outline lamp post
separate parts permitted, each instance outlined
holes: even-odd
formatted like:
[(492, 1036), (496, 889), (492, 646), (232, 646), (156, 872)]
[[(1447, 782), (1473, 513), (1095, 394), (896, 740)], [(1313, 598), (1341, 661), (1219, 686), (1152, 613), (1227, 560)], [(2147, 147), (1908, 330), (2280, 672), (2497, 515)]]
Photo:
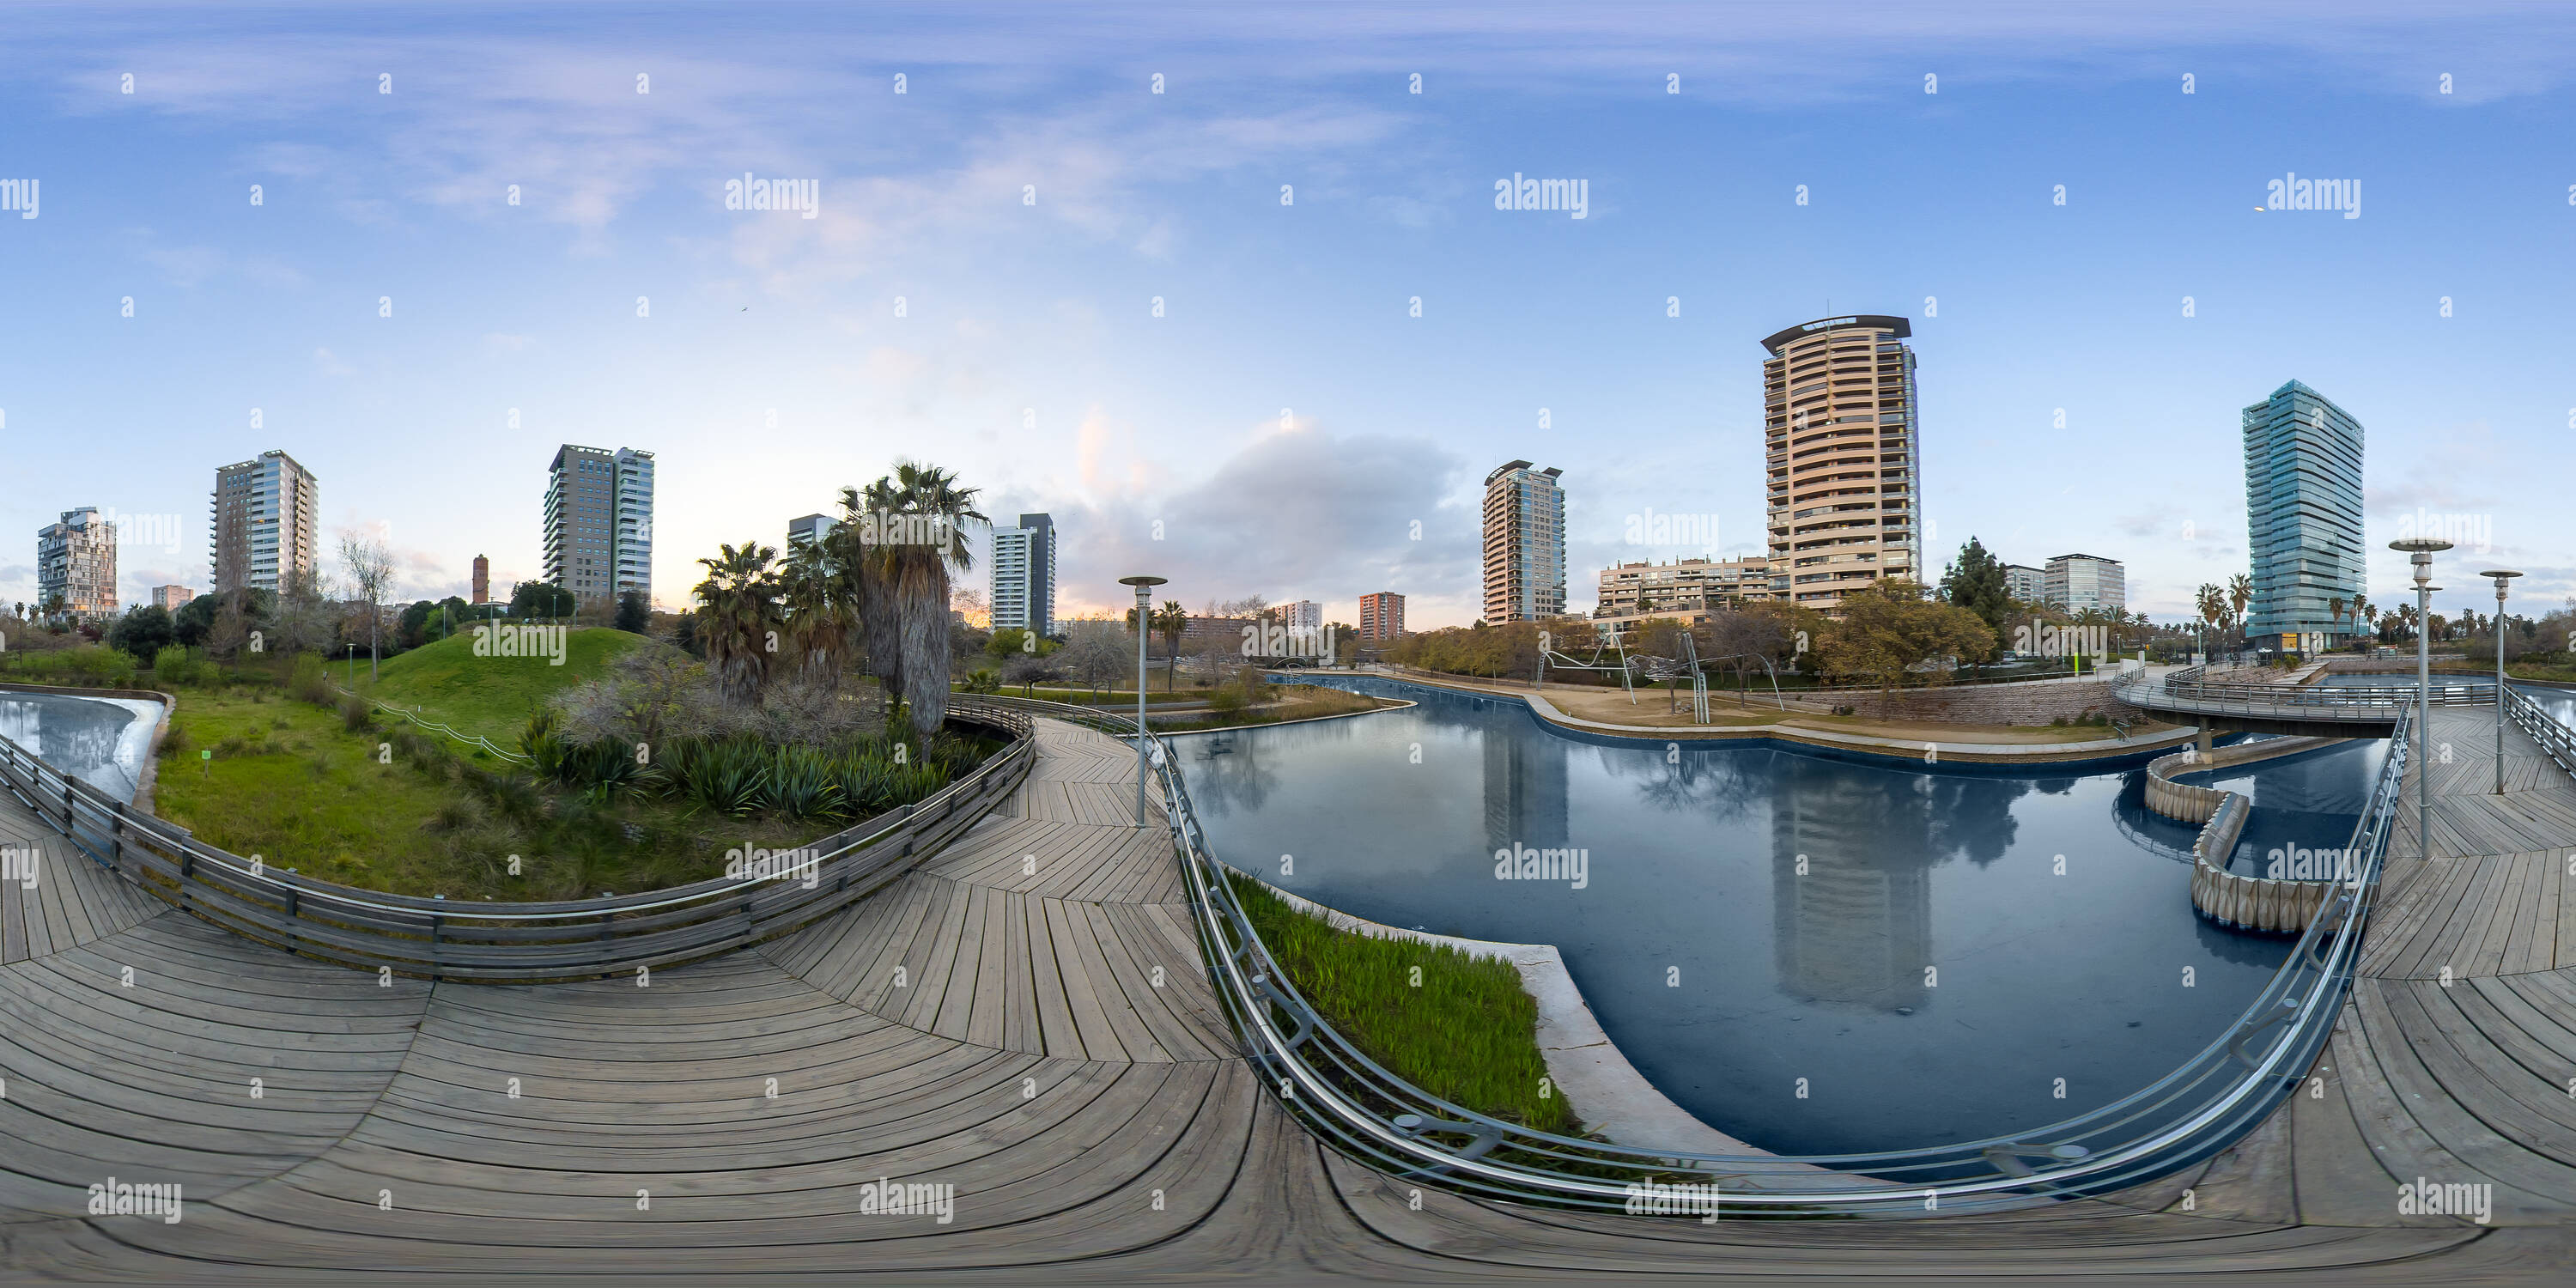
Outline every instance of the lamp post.
[(2479, 575), (2493, 579), (2498, 605), (2495, 624), (2497, 667), (2497, 695), (2495, 722), (2495, 795), (2504, 793), (2504, 729), (2506, 717), (2504, 637), (2504, 614), (2510, 580), (2522, 574), (2517, 570), (2483, 570)]
[(1152, 588), (1166, 583), (1167, 579), (1149, 575), (1121, 577), (1120, 582), (1135, 588), (1139, 651), (1138, 655), (1136, 724), (1138, 729), (1137, 749), (1138, 760), (1135, 827), (1144, 827), (1146, 813), (1146, 784), (1149, 735), (1147, 731), (1146, 706), (1147, 641), (1150, 635), (1150, 607)]
[(2418, 598), (2417, 634), (2419, 671), (2419, 698), (2416, 767), (2419, 789), (2419, 859), (2431, 862), (2429, 845), (2429, 646), (2428, 625), (2432, 554), (2452, 548), (2450, 542), (2436, 538), (2423, 537), (2391, 541), (2389, 548), (2408, 554)]

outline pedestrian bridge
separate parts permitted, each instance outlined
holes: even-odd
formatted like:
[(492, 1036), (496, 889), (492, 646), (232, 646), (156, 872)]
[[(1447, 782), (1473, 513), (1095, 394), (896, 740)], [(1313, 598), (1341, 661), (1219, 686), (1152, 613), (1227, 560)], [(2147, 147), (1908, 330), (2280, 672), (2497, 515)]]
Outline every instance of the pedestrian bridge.
[[(2190, 667), (2154, 677), (2140, 675), (2114, 684), (2116, 699), (2180, 724), (2199, 724), (2214, 731), (2349, 737), (2388, 737), (2396, 725), (2401, 711), (2416, 706), (2418, 690), (2413, 683), (2360, 686), (2254, 683), (2208, 680), (2206, 667)], [(2438, 675), (2430, 689), (2432, 707), (2493, 706), (2497, 699), (2495, 682)]]

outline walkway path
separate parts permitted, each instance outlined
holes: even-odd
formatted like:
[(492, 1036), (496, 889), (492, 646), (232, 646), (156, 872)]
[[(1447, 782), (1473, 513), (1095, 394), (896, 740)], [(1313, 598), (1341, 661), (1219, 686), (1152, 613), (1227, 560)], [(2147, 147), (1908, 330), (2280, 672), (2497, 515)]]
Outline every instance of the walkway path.
[[(1231, 1272), (1268, 1278), (1333, 1273), (1409, 1282), (1664, 1273), (1975, 1275), (2342, 1266), (2341, 1280), (2420, 1281), (2566, 1261), (2563, 1232), (2398, 1222), (2363, 1189), (2337, 1207), (2265, 1208), (2254, 1181), (2201, 1176), (2202, 1200), (2188, 1216), (2144, 1196), (1995, 1217), (1883, 1222), (1678, 1222), (1534, 1211), (1421, 1193), (1325, 1153), (1237, 1061), (1205, 984), (1164, 840), (1129, 826), (1132, 760), (1105, 736), (1041, 720), (1039, 767), (1011, 805), (883, 895), (759, 950), (632, 980), (521, 988), (391, 981), (282, 955), (127, 895), (61, 857), (34, 891), (0, 895), (0, 921), (32, 927), (0, 977), (0, 1275), (337, 1282), (361, 1270), (604, 1272), (623, 1280), (729, 1272), (1008, 1271), (1037, 1283), (1120, 1283)], [(2516, 1060), (2576, 1051), (2543, 1013), (2570, 1014), (2536, 978), (2520, 978), (2462, 1015), (2519, 1017)], [(183, 1221), (84, 1215), (87, 1187), (109, 1180), (184, 1184)], [(953, 1184), (952, 1216), (875, 1214), (869, 1182)], [(2512, 1168), (2517, 1197), (2557, 1194), (2558, 1155)], [(2414, 1023), (2427, 983), (2392, 977), (2387, 1025)], [(2563, 1157), (2565, 1111), (2514, 1101), (2541, 1124)], [(0, 833), (23, 838), (41, 825), (0, 802)], [(2450, 1147), (2476, 1148), (2441, 1119), (2430, 1131)]]

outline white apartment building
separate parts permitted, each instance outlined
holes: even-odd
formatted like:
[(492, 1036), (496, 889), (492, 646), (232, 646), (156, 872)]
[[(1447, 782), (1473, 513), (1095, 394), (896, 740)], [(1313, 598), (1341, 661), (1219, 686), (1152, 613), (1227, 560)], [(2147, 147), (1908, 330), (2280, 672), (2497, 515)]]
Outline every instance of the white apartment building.
[(990, 600), (992, 630), (1027, 629), (1045, 637), (1056, 633), (1055, 602), (1058, 550), (1050, 516), (1043, 513), (1019, 514), (1016, 526), (993, 529)]
[(281, 450), (270, 450), (251, 460), (220, 467), (213, 496), (210, 538), (213, 588), (218, 594), (244, 586), (276, 592), (284, 579), (318, 568), (318, 482), (314, 475)]

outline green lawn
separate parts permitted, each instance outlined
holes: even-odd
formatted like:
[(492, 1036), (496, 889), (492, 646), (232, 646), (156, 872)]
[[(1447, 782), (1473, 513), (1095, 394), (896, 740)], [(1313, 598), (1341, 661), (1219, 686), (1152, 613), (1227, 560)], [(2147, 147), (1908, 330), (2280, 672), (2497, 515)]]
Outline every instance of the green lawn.
[[(727, 847), (793, 848), (833, 830), (829, 823), (691, 814), (677, 802), (621, 797), (595, 808), (559, 794), (526, 794), (536, 805), (514, 818), (461, 781), (465, 767), (516, 772), (432, 734), (396, 730), (394, 717), (378, 716), (378, 729), (352, 733), (337, 713), (294, 700), (265, 684), (182, 690), (156, 782), (155, 810), (211, 845), (326, 880), (394, 893), (468, 900), (545, 900), (656, 889), (721, 875)], [(406, 754), (405, 740), (447, 753)], [(507, 871), (512, 854), (522, 857), (518, 876)], [(387, 765), (379, 747), (395, 747)]]
[[(506, 748), (514, 748), (540, 705), (557, 691), (598, 675), (612, 660), (635, 647), (652, 643), (643, 636), (601, 627), (573, 627), (566, 638), (566, 664), (556, 667), (546, 658), (476, 657), (470, 633), (453, 636), (405, 653), (382, 664), (381, 676), (370, 694), (378, 701), (415, 710), (425, 718), (445, 723), (465, 734), (479, 734)], [(333, 681), (344, 683), (350, 671), (345, 661), (329, 668)], [(356, 672), (363, 689), (367, 671), (362, 659)]]
[(1254, 927), (1299, 991), (1334, 1028), (1384, 1068), (1425, 1091), (1487, 1115), (1562, 1134), (1579, 1134), (1578, 1121), (1562, 1090), (1541, 1090), (1548, 1071), (1534, 1036), (1538, 1010), (1512, 963), (1407, 940), (1379, 939), (1335, 930), (1321, 919), (1298, 912), (1257, 882), (1228, 873)]

